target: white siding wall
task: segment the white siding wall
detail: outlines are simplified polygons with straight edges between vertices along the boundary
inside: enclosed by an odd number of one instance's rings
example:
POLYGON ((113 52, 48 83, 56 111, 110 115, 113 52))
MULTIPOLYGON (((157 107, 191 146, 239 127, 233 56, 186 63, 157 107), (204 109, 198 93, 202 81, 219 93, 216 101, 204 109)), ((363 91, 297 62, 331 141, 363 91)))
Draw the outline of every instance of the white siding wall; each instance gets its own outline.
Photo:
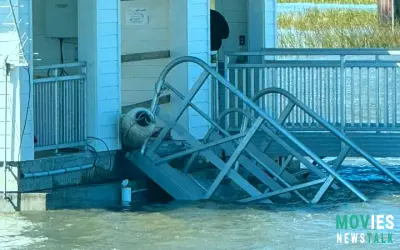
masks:
MULTIPOLYGON (((188 0, 188 28, 187 26, 188 34, 188 55, 197 57, 209 63, 210 63, 210 39, 209 35, 210 31, 209 14, 210 3, 209 0, 188 0)), ((207 132, 209 128, 209 123, 195 111, 191 109, 189 111, 189 125, 190 131, 196 138, 202 138, 207 132)), ((210 115, 210 94, 209 81, 207 81, 203 87, 198 93, 193 101, 193 103, 205 113, 210 115)), ((188 84, 189 90, 196 81, 202 72, 202 70, 199 66, 190 64, 188 74, 188 84)))
MULTIPOLYGON (((121 108, 120 87, 121 68, 120 57, 121 53, 120 48, 120 28, 119 21, 120 15, 119 10, 120 0, 86 0, 84 1, 78 1, 78 16, 79 56, 80 60, 87 61, 88 95, 87 99, 88 107, 88 135, 100 138, 105 141, 109 148, 111 150, 120 148, 118 123, 121 108)), ((106 150, 105 145, 97 141, 93 142, 98 151, 106 150)))
MULTIPOLYGON (((116 149, 120 148, 119 135, 119 117, 121 109, 121 56, 120 17, 120 0, 97 0, 97 56, 98 70, 97 74, 98 102, 98 131, 97 136, 106 142, 110 149, 116 149)), ((104 146, 100 146, 101 149, 105 150, 104 146)))
POLYGON ((20 45, 19 40, 9 6, 8 1, 0 0, 0 56, 2 59, 0 68, 4 66, 4 57, 8 57, 8 61, 17 66, 12 69, 8 86, 8 93, 7 98, 5 95, 5 88, 4 79, 5 81, 4 69, 1 70, 0 105, 0 139, 3 143, 0 144, 0 158, 4 159, 5 114, 7 111, 7 161, 26 160, 33 159, 34 155, 33 146, 33 131, 32 108, 32 92, 28 110, 29 90, 29 85, 31 82, 27 69, 17 65, 22 65, 25 60, 21 59, 25 56, 28 64, 32 62, 32 52, 31 33, 31 19, 30 10, 31 8, 29 0, 13 0, 14 12, 19 23, 19 29, 20 33, 23 38, 22 44, 24 44, 24 53, 19 53, 20 49, 20 45), (21 137, 23 130, 25 124, 26 124, 22 141, 21 137), (5 109, 5 97, 7 100, 7 109, 5 109), (26 123, 24 118, 27 117, 26 123), (19 143, 22 142, 21 148, 19 143), (25 115, 28 111, 28 116, 25 115))
MULTIPOLYGON (((157 79, 163 68, 174 58, 190 55, 198 57, 208 62, 209 58, 209 0, 138 0, 136 1, 123 1, 121 10, 122 32, 122 54, 126 54, 164 50, 171 50, 171 59, 150 60, 139 62, 128 62, 122 64, 122 105, 127 105, 152 99, 157 79), (148 9, 149 23, 143 26, 131 26, 125 24, 125 11, 131 7, 148 9)), ((200 67, 181 65, 170 73, 166 80, 185 95, 201 72, 200 67)), ((197 113, 190 111, 181 116, 180 123, 185 127, 189 127, 193 134, 200 137, 207 131, 207 123, 199 117, 197 113)), ((196 105, 207 113, 209 112, 209 89, 207 83, 194 100, 196 105)), ((172 94, 171 105, 162 106, 162 112, 172 112, 172 107, 180 101, 172 94)), ((157 124, 162 127, 162 122, 157 124)))
POLYGON ((225 51, 247 51, 260 46, 254 46, 258 41, 261 46, 272 48, 277 46, 276 7, 276 0, 215 0, 216 10, 223 14, 227 21, 230 27, 230 34, 229 38, 223 41, 223 45, 219 52, 219 58, 221 62, 223 60, 225 51), (239 36, 244 34, 246 38, 246 42, 245 46, 239 46, 239 36), (252 36, 256 41, 255 43, 251 41, 251 37, 248 36, 252 36), (259 38, 264 36, 264 42, 259 38))
POLYGON ((236 51, 247 51, 248 39, 248 0, 215 0, 215 6, 216 10, 222 14, 225 18, 229 25, 230 29, 230 34, 229 38, 223 41, 223 44, 219 52, 219 61, 223 60, 225 51, 229 52, 236 51), (244 34, 246 42, 245 46, 239 46, 239 36, 244 34))
MULTIPOLYGON (((209 28, 209 0, 175 0, 170 2, 170 39, 171 57, 176 58, 182 56, 192 56, 197 57, 209 63, 210 59, 209 28)), ((182 93, 186 93, 193 85, 202 72, 201 67, 191 64, 181 64, 172 71, 168 81, 176 86, 182 93)), ((180 121, 184 124, 195 137, 202 138, 208 129, 208 123, 190 108, 188 113, 184 115, 180 121)), ((209 102, 210 98, 208 81, 199 92, 193 101, 193 103, 207 114, 210 110, 209 102)), ((179 99, 175 98, 171 101, 175 104, 179 104, 179 99)))
MULTIPOLYGON (((134 1, 121 1, 121 25, 122 45, 121 43, 122 55, 127 54, 166 50, 170 50, 169 37, 169 0, 138 0, 134 1), (149 22, 147 25, 139 26, 130 25, 126 23, 126 12, 131 8, 146 8, 148 12, 149 22)), ((145 101, 151 99, 155 88, 155 84, 160 73, 171 59, 159 59, 157 60, 150 60, 134 62, 124 62, 122 65, 122 105, 128 105, 145 101)))

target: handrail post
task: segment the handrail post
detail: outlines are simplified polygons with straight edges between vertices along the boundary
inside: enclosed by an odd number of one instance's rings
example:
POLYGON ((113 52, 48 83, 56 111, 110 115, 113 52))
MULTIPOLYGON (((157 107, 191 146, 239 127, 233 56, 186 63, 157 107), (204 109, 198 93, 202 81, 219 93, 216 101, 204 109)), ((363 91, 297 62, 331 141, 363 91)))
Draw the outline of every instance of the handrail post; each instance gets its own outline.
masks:
MULTIPOLYGON (((211 77, 210 83, 211 101, 211 109, 210 107, 211 115, 212 119, 214 120, 217 118, 219 102, 218 85, 218 83, 214 77, 211 77)), ((215 68, 215 71, 218 72, 218 61, 217 52, 212 52, 211 55, 211 66, 212 64, 215 68)))
POLYGON ((7 147, 8 141, 7 143, 8 129, 8 125, 7 127, 8 119, 8 78, 9 74, 11 77, 10 69, 10 65, 7 61, 8 57, 4 59, 5 73, 5 80, 4 105, 5 114, 4 117, 4 157, 3 161, 4 173, 4 199, 7 200, 7 173, 8 167, 7 156, 8 152, 7 147))
POLYGON ((346 121, 345 106, 345 92, 346 88, 345 85, 346 81, 345 74, 345 68, 344 64, 345 60, 343 55, 341 55, 340 58, 340 83, 341 95, 340 99, 341 111, 341 131, 344 132, 345 132, 346 121))
MULTIPOLYGON (((225 55, 224 66, 224 77, 229 83, 230 74, 229 69, 230 57, 227 55, 225 55)), ((230 107, 230 94, 229 89, 225 88, 225 110, 228 110, 230 107)), ((226 116, 225 123, 225 129, 228 129, 230 125, 230 124, 229 120, 230 116, 226 116)))
MULTIPOLYGON (((82 74, 83 72, 85 76, 84 80, 83 93, 83 127, 84 131, 82 132, 84 133, 83 138, 86 139, 87 133, 87 85, 88 87, 87 80, 87 70, 86 65, 82 70, 82 74)), ((118 125, 119 127, 119 124, 118 125)))
MULTIPOLYGON (((55 82, 55 153, 58 154, 59 144, 59 130, 58 126, 59 120, 58 122, 59 114, 59 103, 58 83, 60 82, 56 81, 55 82)), ((59 76, 58 75, 59 70, 57 67, 54 71, 55 77, 59 76)))

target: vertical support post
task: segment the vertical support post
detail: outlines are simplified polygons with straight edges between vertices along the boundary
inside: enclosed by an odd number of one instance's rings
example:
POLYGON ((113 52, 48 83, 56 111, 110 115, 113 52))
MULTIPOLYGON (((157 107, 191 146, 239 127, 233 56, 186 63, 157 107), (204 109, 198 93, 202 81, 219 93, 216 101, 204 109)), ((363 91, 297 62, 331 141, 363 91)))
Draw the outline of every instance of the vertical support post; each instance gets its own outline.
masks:
POLYGON ((84 80, 83 93, 83 126, 84 132, 83 130, 84 136, 83 134, 83 139, 87 139, 86 138, 88 134, 87 133, 87 96, 86 92, 87 94, 87 65, 84 66, 86 67, 82 68, 82 72, 85 76, 84 80))
MULTIPOLYGON (((344 67, 345 60, 344 55, 341 55, 340 58, 340 83, 341 93, 340 97, 341 117, 341 130, 344 134, 345 133, 346 121, 346 107, 345 102, 346 88, 345 83, 346 85, 346 76, 345 65, 344 67)), ((345 147, 345 145, 341 140, 341 148, 345 147)))
POLYGON ((345 83, 346 81, 344 64, 345 60, 344 59, 344 55, 341 55, 340 58, 340 81, 341 95, 340 99, 341 111, 341 131, 344 132, 345 130, 346 121, 345 106, 345 88, 346 90, 345 83))
MULTIPOLYGON (((376 97, 376 126, 379 127, 380 121, 380 71, 379 73, 380 68, 378 67, 376 67, 375 76, 375 85, 376 89, 375 93, 376 97)), ((378 62, 379 60, 379 56, 377 54, 375 57, 375 62, 379 63, 378 62)), ((380 132, 378 131, 377 131, 378 133, 380 132)))
MULTIPOLYGON (((58 154, 59 142, 59 124, 58 118, 59 114, 58 113, 59 109, 58 86, 58 82, 56 79, 55 84, 55 122, 55 153, 58 154)), ((58 77, 58 73, 59 69, 55 69, 55 77, 58 77)))
POLYGON ((5 99, 4 107, 5 111, 4 122, 4 159, 3 163, 4 171, 4 198, 6 201, 7 197, 7 148, 7 139, 8 129, 7 125, 8 115, 8 76, 10 72, 10 66, 7 62, 7 57, 4 61, 5 67, 6 68, 5 73, 5 96, 4 101, 5 99))
MULTIPOLYGON (((218 116, 218 105, 219 101, 218 96, 218 81, 213 77, 211 77, 211 82, 210 80, 211 88, 210 86, 211 96, 211 116, 213 120, 216 120, 218 116)), ((211 52, 211 58, 212 56, 211 63, 211 64, 214 70, 218 73, 218 65, 217 52, 211 52)))
MULTIPOLYGON (((224 65, 224 69, 225 79, 228 81, 226 82, 230 82, 230 77, 229 66, 230 60, 229 56, 225 55, 224 65)), ((223 110, 228 110, 230 107, 230 92, 228 88, 224 88, 225 90, 225 109, 223 110)), ((225 121, 225 129, 228 129, 230 125, 229 119, 231 115, 227 115, 225 121)))
MULTIPOLYGON (((214 79, 215 89, 215 94, 216 98, 215 105, 215 114, 214 118, 215 120, 218 119, 220 103, 219 88, 219 81, 217 79, 213 78, 214 79)), ((219 65, 218 58, 217 56, 216 67, 216 72, 219 73, 219 65)))

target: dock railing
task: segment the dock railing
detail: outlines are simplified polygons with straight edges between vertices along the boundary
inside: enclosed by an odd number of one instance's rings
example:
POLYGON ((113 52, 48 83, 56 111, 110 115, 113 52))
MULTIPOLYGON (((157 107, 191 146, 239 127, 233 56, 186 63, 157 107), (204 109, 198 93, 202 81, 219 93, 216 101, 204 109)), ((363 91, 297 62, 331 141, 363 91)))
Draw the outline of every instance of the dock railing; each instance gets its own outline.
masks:
MULTIPOLYGON (((370 130, 385 131, 400 130, 399 94, 400 82, 400 71, 399 67, 400 55, 400 50, 376 49, 265 49, 260 52, 241 52, 227 53, 225 57, 225 78, 241 91, 248 97, 254 96, 259 90, 270 87, 277 87, 288 91, 306 105, 331 124, 343 131, 366 131, 370 130)), ((323 129, 320 125, 297 107, 291 114, 286 122, 285 127, 292 130, 309 130, 313 131, 323 129)), ((287 100, 281 96, 271 95, 259 99, 259 105, 276 119, 287 104, 287 100)), ((243 108, 244 104, 236 97, 226 91, 220 92, 219 97, 215 102, 221 112, 230 108, 243 108)), ((225 125, 229 130, 238 130, 244 117, 237 113, 226 118, 225 125)))
POLYGON ((295 97, 286 91, 278 88, 269 88, 261 90, 251 100, 215 71, 207 62, 195 57, 186 56, 178 58, 170 62, 161 73, 156 84, 156 90, 154 94, 151 109, 154 115, 163 120, 165 125, 151 145, 146 140, 140 152, 133 153, 129 156, 136 166, 140 166, 148 175, 171 193, 188 200, 209 199, 215 192, 225 177, 229 177, 251 197, 239 201, 248 202, 259 200, 264 200, 269 197, 293 191, 306 202, 311 203, 308 199, 296 191, 303 188, 323 183, 312 202, 318 202, 327 189, 332 185, 334 178, 347 187, 362 200, 366 201, 367 197, 363 194, 347 180, 341 177, 335 170, 340 166, 341 162, 351 149, 357 153, 396 182, 400 184, 400 179, 354 143, 348 137, 328 123, 295 97), (283 126, 286 115, 277 121, 270 116, 267 112, 258 106, 258 98, 272 94, 281 95, 287 99, 289 104, 285 109, 285 114, 289 114, 295 106, 299 108, 339 139, 345 146, 338 156, 339 160, 332 166, 324 161, 283 126), (224 87, 246 105, 246 109, 236 109, 246 114, 252 113, 249 118, 254 118, 251 126, 247 126, 249 120, 244 120, 243 129, 240 133, 236 134, 229 133, 206 113, 194 104, 193 101, 210 76, 214 77, 220 85, 224 87), (275 162, 251 143, 252 139, 260 128, 278 143, 289 151, 311 171, 322 178, 293 186, 280 176, 284 170, 277 166, 275 162), (165 81, 172 69, 182 63, 195 63, 202 68, 203 72, 185 96, 165 81), (190 131, 185 129, 178 121, 188 108, 191 108, 206 120, 212 127, 219 138, 210 142, 207 138, 203 143, 194 137, 190 131), (198 155, 202 156, 220 170, 217 176, 209 187, 205 187, 187 174, 188 167, 198 155), (161 156, 156 152, 163 142, 166 136, 173 129, 184 141, 190 145, 188 149, 166 156, 161 156), (275 191, 262 193, 232 168, 238 162, 257 178, 266 185, 275 185, 275 191), (159 112, 158 105, 159 98, 163 92, 169 90, 177 95, 182 101, 176 103, 171 116, 163 112, 159 112), (223 160, 209 149, 232 141, 234 143, 228 150, 232 152, 228 160, 223 160), (193 155, 187 162, 183 172, 178 172, 169 166, 167 162, 189 155, 193 155), (287 188, 283 188, 257 166, 252 164, 259 164, 287 188), (327 175, 306 159, 304 155, 308 156, 329 174, 327 175), (277 132, 283 135, 287 141, 276 136, 277 132), (275 170, 271 169, 273 165, 275 170))
POLYGON ((35 67, 34 92, 34 108, 33 112, 34 118, 34 131, 37 142, 35 145, 35 151, 52 150, 57 150, 63 148, 76 147, 84 145, 86 136, 86 62, 78 62, 76 63, 61 64, 35 67))

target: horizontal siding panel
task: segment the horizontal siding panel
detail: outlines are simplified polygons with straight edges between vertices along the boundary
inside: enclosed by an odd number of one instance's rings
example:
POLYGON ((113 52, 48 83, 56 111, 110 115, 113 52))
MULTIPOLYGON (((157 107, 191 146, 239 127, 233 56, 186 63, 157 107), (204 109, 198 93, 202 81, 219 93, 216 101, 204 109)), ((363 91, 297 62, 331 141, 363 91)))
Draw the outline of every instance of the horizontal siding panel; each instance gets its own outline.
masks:
POLYGON ((191 41, 207 41, 209 33, 207 28, 193 28, 188 30, 188 40, 191 41))
POLYGON ((208 43, 207 40, 203 40, 205 41, 190 41, 188 45, 188 49, 190 54, 195 54, 202 53, 206 52, 208 47, 208 43))
POLYGON ((195 16, 189 17, 189 24, 188 22, 189 29, 206 28, 207 28, 208 22, 208 15, 203 15, 205 16, 195 16))
MULTIPOLYGON (((170 49, 169 12, 169 0, 160 0, 154 1, 139 0, 135 1, 121 1, 121 19, 122 23, 121 28, 121 50, 122 55, 129 54, 167 50, 170 49), (130 8, 146 8, 148 13, 149 22, 143 26, 127 25, 125 13, 130 8)), ((149 60, 143 61, 122 63, 122 78, 121 89, 122 87, 121 100, 123 105, 127 105, 149 100, 152 98, 154 91, 154 86, 160 73, 171 59, 160 59, 158 60, 149 60)))
POLYGON ((102 10, 117 10, 118 6, 118 0, 98 0, 98 6, 99 6, 98 8, 102 10))
POLYGON ((115 47, 113 48, 109 48, 99 49, 98 60, 102 62, 107 61, 115 61, 119 60, 118 49, 119 48, 115 47))
POLYGON ((203 1, 199 3, 195 3, 189 4, 188 9, 188 16, 193 16, 191 17, 198 16, 204 16, 204 14, 207 14, 209 10, 209 8, 207 4, 207 1, 203 1))
POLYGON ((113 74, 103 74, 97 79, 98 87, 116 86, 118 86, 119 82, 119 76, 117 74, 111 73, 113 74))
MULTIPOLYGON (((112 112, 120 109, 120 104, 118 99, 112 99, 108 100, 103 100, 99 102, 99 109, 98 107, 99 113, 109 112, 112 112)), ((100 113, 99 115, 101 115, 100 113)))
POLYGON ((101 116, 99 117, 99 121, 101 126, 114 125, 120 124, 119 123, 119 116, 120 118, 119 112, 115 111, 111 112, 103 112, 101 116))
POLYGON ((114 35, 118 35, 118 23, 112 22, 110 23, 99 23, 98 26, 99 35, 102 36, 114 35))
POLYGON ((139 78, 146 77, 158 77, 158 76, 164 68, 166 66, 160 66, 138 65, 135 66, 122 64, 122 70, 123 78, 130 77, 141 77, 139 78))
POLYGON ((96 147, 97 151, 101 152, 102 151, 106 151, 110 149, 116 149, 120 147, 119 145, 119 141, 118 137, 112 136, 114 137, 109 138, 101 136, 102 139, 108 147, 107 149, 104 144, 102 142, 98 142, 96 145, 96 147))
POLYGON ((169 50, 169 40, 154 40, 138 41, 134 42, 126 39, 122 41, 122 54, 139 53, 145 52, 160 51, 169 50))
POLYGON ((118 36, 116 35, 109 35, 105 36, 100 36, 98 39, 98 47, 99 49, 106 48, 110 48, 117 47, 119 46, 118 41, 118 36))
POLYGON ((121 36, 123 41, 125 40, 132 43, 131 46, 135 46, 135 44, 141 41, 149 41, 153 40, 160 41, 168 41, 169 39, 169 30, 164 28, 152 28, 151 30, 147 29, 139 29, 125 28, 120 32, 122 32, 121 36))
POLYGON ((150 90, 146 91, 123 91, 122 94, 121 99, 122 105, 128 105, 137 103, 150 100, 151 99, 152 99, 154 92, 154 90, 150 90))
POLYGON ((111 125, 101 125, 100 128, 101 137, 104 138, 114 138, 118 133, 118 126, 115 124, 111 125))
MULTIPOLYGON (((119 71, 118 62, 116 61, 108 61, 106 62, 99 62, 99 74, 109 74, 113 73, 117 74, 119 71)), ((100 75, 99 77, 101 77, 100 75)))
POLYGON ((171 59, 169 58, 165 58, 167 59, 162 59, 146 60, 140 61, 126 62, 122 63, 123 67, 127 68, 139 66, 159 66, 164 67, 169 63, 171 59))
POLYGON ((97 14, 98 19, 98 23, 111 23, 113 22, 118 23, 118 11, 113 9, 109 10, 102 10, 100 9, 97 14))
POLYGON ((141 78, 137 77, 126 78, 126 77, 122 79, 122 91, 154 91, 155 87, 155 83, 156 83, 158 78, 156 77, 145 77, 141 78))
POLYGON ((118 86, 112 86, 108 87, 102 87, 99 89, 100 93, 100 101, 105 100, 107 100, 118 99, 120 90, 118 86))

